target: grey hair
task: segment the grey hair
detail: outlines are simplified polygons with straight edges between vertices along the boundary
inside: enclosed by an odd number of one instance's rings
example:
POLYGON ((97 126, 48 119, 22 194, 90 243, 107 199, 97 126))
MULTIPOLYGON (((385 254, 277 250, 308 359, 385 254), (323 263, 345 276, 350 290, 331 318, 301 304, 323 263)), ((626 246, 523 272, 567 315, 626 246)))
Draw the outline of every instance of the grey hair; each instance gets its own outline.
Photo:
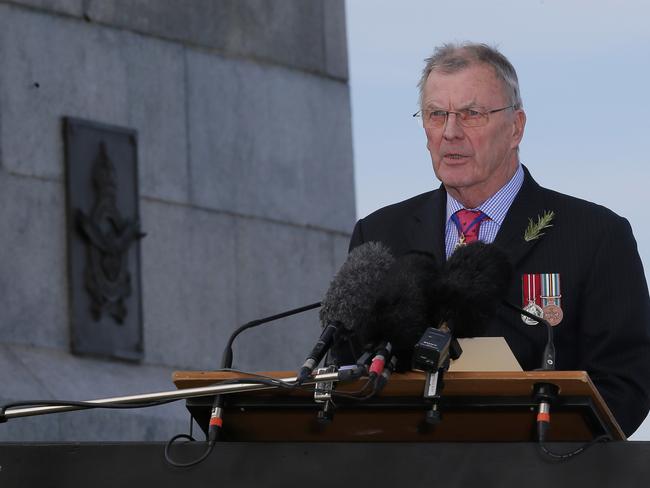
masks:
POLYGON ((498 79, 503 83, 504 93, 516 110, 523 107, 516 71, 510 61, 494 47, 483 44, 466 42, 464 43, 447 43, 437 47, 432 55, 425 60, 426 64, 418 83, 420 108, 423 103, 423 90, 427 79, 431 72, 435 70, 447 74, 456 73, 475 64, 485 64, 492 67, 498 79))

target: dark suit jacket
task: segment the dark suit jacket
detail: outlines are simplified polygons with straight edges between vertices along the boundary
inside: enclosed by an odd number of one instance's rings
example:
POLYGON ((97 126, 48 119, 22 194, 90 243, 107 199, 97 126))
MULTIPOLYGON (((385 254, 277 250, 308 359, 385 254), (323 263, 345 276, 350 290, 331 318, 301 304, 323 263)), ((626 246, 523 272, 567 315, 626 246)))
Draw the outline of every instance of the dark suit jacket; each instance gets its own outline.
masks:
MULTIPOLYGON (((584 370, 588 372, 626 434, 630 435, 644 419, 650 405, 650 300, 642 266, 629 223, 604 207, 540 187, 525 168, 524 182, 494 242, 509 254, 515 270, 507 298, 512 303, 522 305, 521 275, 527 273, 560 273, 564 319, 554 330, 557 370, 584 370), (527 242, 522 237, 530 219, 535 220, 548 209, 556 213, 552 225, 540 239, 527 242)), ((413 249, 433 253, 441 265, 445 259, 444 238, 446 210, 446 191, 441 188, 379 210, 356 223, 349 249, 369 241, 378 241, 386 244, 397 257, 413 249)), ((525 325, 517 313, 502 307, 487 328, 485 336, 504 336, 524 370, 539 369, 547 334, 543 327, 525 325)))

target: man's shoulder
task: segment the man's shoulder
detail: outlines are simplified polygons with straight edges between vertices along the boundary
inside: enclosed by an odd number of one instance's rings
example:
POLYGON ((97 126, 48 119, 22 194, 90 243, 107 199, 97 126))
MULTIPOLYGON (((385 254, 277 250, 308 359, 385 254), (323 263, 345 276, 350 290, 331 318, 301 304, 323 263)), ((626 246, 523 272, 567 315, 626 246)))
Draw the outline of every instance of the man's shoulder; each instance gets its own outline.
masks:
POLYGON ((428 230, 435 226, 434 222, 440 222, 445 210, 446 194, 444 190, 438 189, 412 197, 400 202, 386 206, 375 211, 358 221, 354 228, 350 244, 351 249, 365 242, 374 241, 381 242, 390 248, 395 255, 401 255, 414 247, 418 241, 422 241, 428 230))
POLYGON ((628 220, 603 205, 556 191, 540 187, 543 205, 538 211, 553 211, 554 215, 553 222, 554 231, 548 233, 550 242, 558 239, 562 242, 572 242, 579 236, 584 243, 592 243, 584 248, 593 247, 598 243, 614 238, 627 242, 633 242, 633 230, 628 220))
POLYGON ((563 193, 543 187, 539 187, 541 193, 542 191, 543 200, 554 208, 548 208, 558 214, 563 211, 570 218, 579 218, 597 221, 603 223, 610 223, 615 221, 624 222, 626 219, 603 205, 581 198, 563 193))
POLYGON ((405 216, 417 214, 425 205, 430 205, 440 197, 441 189, 437 189, 414 196, 402 201, 385 206, 360 219, 366 223, 372 223, 380 221, 384 221, 398 219, 403 219, 405 216))

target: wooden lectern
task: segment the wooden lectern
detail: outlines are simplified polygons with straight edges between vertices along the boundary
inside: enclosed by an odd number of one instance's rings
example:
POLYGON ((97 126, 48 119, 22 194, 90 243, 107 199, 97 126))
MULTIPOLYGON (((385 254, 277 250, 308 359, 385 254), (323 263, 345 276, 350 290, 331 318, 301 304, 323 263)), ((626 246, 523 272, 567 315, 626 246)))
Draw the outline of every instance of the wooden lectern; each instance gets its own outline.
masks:
MULTIPOLYGON (((454 442, 535 441, 536 404, 532 397, 536 383, 553 383, 559 388, 559 395, 551 410, 552 420, 548 441, 588 441, 600 435, 607 435, 613 440, 624 440, 625 436, 586 372, 579 371, 527 372, 447 372, 444 377, 444 387, 440 404, 442 415, 441 423, 431 426, 424 421, 426 409, 431 407, 423 397, 425 374, 416 372, 394 374, 379 396, 363 401, 334 398, 336 408, 332 421, 323 423, 318 421, 317 414, 323 405, 314 401, 313 392, 268 390, 225 395, 223 441, 342 442, 430 442, 435 441, 454 442)), ((178 389, 206 386, 234 378, 247 378, 241 373, 178 371, 174 373, 173 380, 178 389)), ((187 399, 187 407, 202 429, 206 432, 212 401, 210 397, 187 399)), ((363 379, 356 382, 336 385, 336 391, 351 392, 359 389, 364 383, 363 379)), ((277 378, 293 377, 293 372, 262 373, 277 378)))

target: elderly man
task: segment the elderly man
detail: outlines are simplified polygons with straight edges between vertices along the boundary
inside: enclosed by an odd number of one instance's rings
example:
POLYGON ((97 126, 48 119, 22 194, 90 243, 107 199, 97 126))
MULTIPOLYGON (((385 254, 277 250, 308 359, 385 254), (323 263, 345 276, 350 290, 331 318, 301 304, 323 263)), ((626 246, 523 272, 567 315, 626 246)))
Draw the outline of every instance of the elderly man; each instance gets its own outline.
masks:
MULTIPOLYGON (((435 175, 443 182, 440 188, 379 210, 356 223, 350 245, 351 249, 367 241, 383 241, 397 256, 412 250, 433 253, 441 264, 459 244, 478 240, 499 245, 507 253, 516 270, 507 298, 554 324, 557 370, 587 370, 627 436, 634 432, 646 416, 650 403, 650 303, 645 277, 629 222, 606 208, 540 187, 520 162, 518 148, 526 123, 516 72, 510 62, 496 50, 480 44, 443 45, 428 59, 419 84, 422 120, 435 175)), ((486 336, 504 336, 524 370, 539 368, 547 332, 538 324, 503 307, 487 329, 486 336)))

